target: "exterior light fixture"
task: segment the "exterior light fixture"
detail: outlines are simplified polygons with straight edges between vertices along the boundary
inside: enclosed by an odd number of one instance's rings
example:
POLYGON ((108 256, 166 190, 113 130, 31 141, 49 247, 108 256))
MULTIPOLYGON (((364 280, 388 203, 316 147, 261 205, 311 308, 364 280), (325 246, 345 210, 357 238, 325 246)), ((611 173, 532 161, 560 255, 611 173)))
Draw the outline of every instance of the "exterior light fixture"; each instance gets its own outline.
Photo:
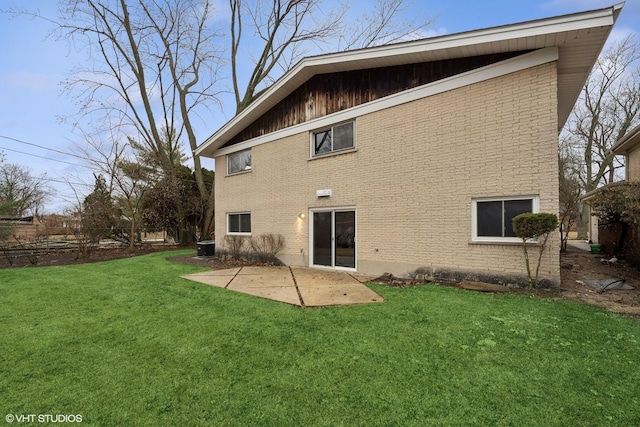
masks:
POLYGON ((303 213, 300 213, 298 216, 299 219, 303 219, 307 216, 303 213))

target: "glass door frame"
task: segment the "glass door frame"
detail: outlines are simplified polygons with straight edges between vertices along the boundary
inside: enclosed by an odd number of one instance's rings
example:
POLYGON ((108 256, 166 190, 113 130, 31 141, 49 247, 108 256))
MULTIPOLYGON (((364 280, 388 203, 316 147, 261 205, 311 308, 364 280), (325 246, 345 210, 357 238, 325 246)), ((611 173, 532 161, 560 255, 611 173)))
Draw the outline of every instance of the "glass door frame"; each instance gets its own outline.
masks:
POLYGON ((352 271, 357 271, 357 242, 358 238, 357 215, 357 209, 353 206, 349 206, 345 207, 310 208, 309 211, 309 266, 315 268, 320 268, 336 270, 352 271), (354 237, 353 241, 354 251, 354 267, 350 267, 336 266, 336 243, 335 234, 336 230, 335 217, 336 212, 354 212, 354 237), (319 212, 331 212, 331 265, 322 265, 314 264, 314 214, 319 212))

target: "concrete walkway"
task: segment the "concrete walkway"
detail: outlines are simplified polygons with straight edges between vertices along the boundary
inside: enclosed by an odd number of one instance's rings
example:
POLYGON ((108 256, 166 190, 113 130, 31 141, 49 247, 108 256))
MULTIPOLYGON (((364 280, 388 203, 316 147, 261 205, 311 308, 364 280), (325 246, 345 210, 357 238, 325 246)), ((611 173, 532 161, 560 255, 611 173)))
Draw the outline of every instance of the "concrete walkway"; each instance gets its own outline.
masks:
POLYGON ((280 267, 241 267, 229 269, 208 271, 181 276, 186 279, 206 284, 273 300, 303 307, 311 307, 344 305, 383 302, 383 298, 363 284, 369 278, 344 272, 327 271, 301 267, 278 266, 280 267))
POLYGON ((567 244, 578 249, 580 249, 584 251, 590 251, 591 249, 590 244, 589 244, 582 240, 567 240, 567 244))

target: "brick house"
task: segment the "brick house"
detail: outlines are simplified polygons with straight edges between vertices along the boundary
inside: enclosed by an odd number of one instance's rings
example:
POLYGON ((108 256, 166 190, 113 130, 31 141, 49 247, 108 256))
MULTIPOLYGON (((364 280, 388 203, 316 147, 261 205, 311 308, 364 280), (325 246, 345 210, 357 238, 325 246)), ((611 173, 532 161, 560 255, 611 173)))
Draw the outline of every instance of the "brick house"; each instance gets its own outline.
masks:
MULTIPOLYGON (((558 136, 620 12, 621 6, 391 45, 304 58, 255 101, 200 145, 195 154, 215 159, 216 220, 217 249, 225 250, 225 235, 256 236, 266 233, 283 234, 286 244, 279 257, 285 264, 347 270, 374 275, 389 272, 400 276, 420 269, 441 278, 465 278, 501 283, 521 282, 525 274, 522 249, 511 228, 511 218, 522 211, 558 213, 558 136)), ((552 284, 559 282, 559 236, 551 237, 541 266, 541 276, 552 284)))
MULTIPOLYGON (((597 241, 602 247, 603 252, 608 255, 617 255, 640 267, 640 227, 632 225, 627 229, 620 223, 607 226, 598 225, 598 218, 593 215, 592 219, 598 240, 597 241)), ((612 182, 585 195, 583 199, 587 204, 592 197, 604 188, 611 188, 628 183, 640 184, 640 125, 630 131, 611 148, 611 153, 624 157, 625 171, 625 181, 612 182)))
POLYGON ((612 153, 616 155, 624 156, 625 172, 625 181, 632 182, 640 182, 640 126, 637 126, 630 131, 611 148, 612 153))
MULTIPOLYGON (((10 231, 7 240, 14 243, 16 240, 25 243, 32 242, 36 240, 40 237, 46 234, 46 228, 36 216, 29 216, 27 217, 0 217, 0 228, 7 227, 10 231)), ((5 233, 0 233, 1 237, 5 233)))

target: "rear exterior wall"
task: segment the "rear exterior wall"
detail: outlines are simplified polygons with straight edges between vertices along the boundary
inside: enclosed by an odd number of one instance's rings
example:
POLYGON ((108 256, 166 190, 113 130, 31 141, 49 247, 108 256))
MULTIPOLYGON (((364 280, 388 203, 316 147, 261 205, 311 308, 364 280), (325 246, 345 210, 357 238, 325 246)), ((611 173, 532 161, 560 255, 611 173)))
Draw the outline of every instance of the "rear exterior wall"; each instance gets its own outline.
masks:
MULTIPOLYGON (((226 177, 226 156, 216 157, 216 223, 217 247, 223 250, 227 213, 252 212, 252 235, 279 233, 285 237, 285 247, 279 258, 288 265, 309 265, 309 209, 329 207, 355 207, 357 218, 357 271, 364 274, 377 275, 387 272, 397 275, 407 274, 419 268, 425 268, 437 277, 454 276, 503 282, 526 275, 521 245, 472 243, 472 198, 540 195, 540 212, 558 213, 557 126, 557 92, 555 63, 549 63, 358 117, 355 121, 356 151, 310 160, 310 134, 305 132, 252 148, 252 172, 226 177), (316 198, 317 189, 332 189, 331 198, 316 198)), ((554 232, 548 243, 540 271, 541 277, 559 283, 559 239, 554 232)))

